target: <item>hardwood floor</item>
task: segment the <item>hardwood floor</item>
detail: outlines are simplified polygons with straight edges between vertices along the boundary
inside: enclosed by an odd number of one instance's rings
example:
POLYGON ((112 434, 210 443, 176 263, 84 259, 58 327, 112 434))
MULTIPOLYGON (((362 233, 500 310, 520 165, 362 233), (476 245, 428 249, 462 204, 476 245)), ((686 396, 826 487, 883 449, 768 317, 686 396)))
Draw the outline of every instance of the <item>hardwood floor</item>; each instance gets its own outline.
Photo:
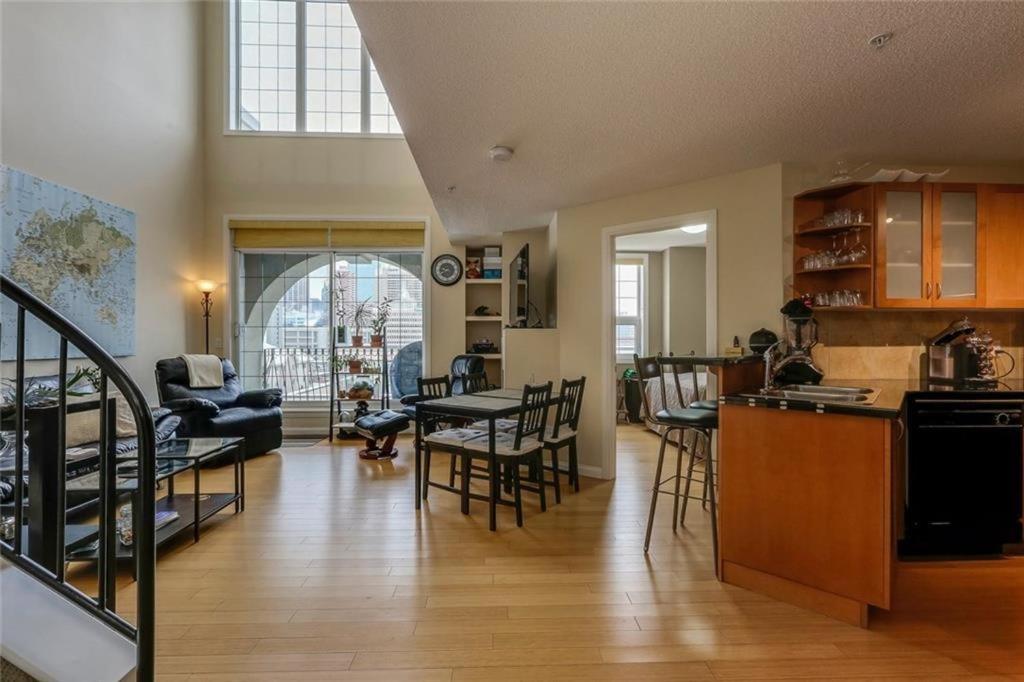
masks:
MULTIPOLYGON (((707 515, 694 503, 686 528, 671 534, 671 498, 662 498, 649 557, 641 553, 657 439, 637 427, 619 427, 619 477, 615 482, 584 480, 580 494, 563 491, 563 502, 541 515, 535 496, 526 495, 526 527, 516 529, 512 510, 499 508, 499 532, 488 532, 486 504, 474 501, 469 517, 461 515, 456 496, 434 489, 419 516, 413 510, 411 441, 400 440, 401 457, 389 464, 359 461, 357 441, 292 448, 247 463, 247 511, 212 520, 195 546, 187 538, 161 554, 158 564, 158 677, 163 680, 222 680, 459 681, 795 679, 945 679, 963 676, 1024 680, 1024 561, 913 565, 899 568, 895 612, 878 616, 865 631, 716 581, 713 576, 707 515)), ((203 472, 204 490, 229 485, 230 468, 203 472)), ((130 614, 134 591, 124 575, 119 607, 130 614)), ((447 458, 438 455, 433 475, 437 481, 447 477, 447 458)), ((92 576, 79 567, 78 581, 87 583, 92 576)))

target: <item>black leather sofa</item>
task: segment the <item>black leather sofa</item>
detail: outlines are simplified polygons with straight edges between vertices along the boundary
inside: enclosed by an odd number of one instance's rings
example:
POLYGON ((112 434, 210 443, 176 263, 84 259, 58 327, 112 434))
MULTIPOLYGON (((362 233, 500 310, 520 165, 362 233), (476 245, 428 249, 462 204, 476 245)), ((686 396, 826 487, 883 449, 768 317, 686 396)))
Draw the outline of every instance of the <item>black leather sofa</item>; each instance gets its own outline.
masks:
POLYGON ((240 379, 230 360, 222 358, 223 386, 219 388, 190 388, 187 368, 183 359, 179 357, 157 361, 156 367, 156 382, 161 405, 183 418, 177 432, 180 437, 246 437, 245 457, 262 454, 280 447, 283 436, 282 428, 283 414, 281 409, 282 395, 280 389, 266 389, 243 391, 240 379))

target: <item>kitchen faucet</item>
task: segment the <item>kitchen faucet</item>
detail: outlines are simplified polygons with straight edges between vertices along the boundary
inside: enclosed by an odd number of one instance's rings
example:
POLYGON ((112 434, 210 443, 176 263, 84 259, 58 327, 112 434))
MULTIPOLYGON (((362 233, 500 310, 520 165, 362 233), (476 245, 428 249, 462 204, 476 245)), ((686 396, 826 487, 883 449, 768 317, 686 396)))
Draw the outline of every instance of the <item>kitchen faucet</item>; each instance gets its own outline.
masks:
POLYGON ((787 344, 784 338, 771 345, 763 354, 765 367, 764 384, 761 390, 761 394, 768 394, 774 389, 776 381, 780 373, 789 365, 797 363, 807 365, 818 371, 808 355, 798 350, 779 358, 778 348, 787 344))

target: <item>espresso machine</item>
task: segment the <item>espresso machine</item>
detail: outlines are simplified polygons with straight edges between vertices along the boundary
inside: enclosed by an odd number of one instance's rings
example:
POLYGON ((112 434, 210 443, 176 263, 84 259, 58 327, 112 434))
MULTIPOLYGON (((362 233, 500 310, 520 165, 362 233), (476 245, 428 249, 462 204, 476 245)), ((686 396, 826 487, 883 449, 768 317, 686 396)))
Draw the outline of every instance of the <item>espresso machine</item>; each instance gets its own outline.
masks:
POLYGON ((966 388, 975 387, 983 388, 994 384, 998 381, 996 359, 1001 354, 1006 354, 988 332, 977 332, 975 326, 964 316, 956 320, 927 342, 925 357, 925 374, 929 384, 957 386, 966 388))
POLYGON ((819 384, 825 375, 814 363, 810 351, 818 343, 817 324, 813 317, 813 310, 800 299, 792 299, 780 310, 784 320, 784 331, 783 338, 773 344, 764 352, 765 364, 765 383, 764 390, 770 390, 774 385, 803 384, 819 384))

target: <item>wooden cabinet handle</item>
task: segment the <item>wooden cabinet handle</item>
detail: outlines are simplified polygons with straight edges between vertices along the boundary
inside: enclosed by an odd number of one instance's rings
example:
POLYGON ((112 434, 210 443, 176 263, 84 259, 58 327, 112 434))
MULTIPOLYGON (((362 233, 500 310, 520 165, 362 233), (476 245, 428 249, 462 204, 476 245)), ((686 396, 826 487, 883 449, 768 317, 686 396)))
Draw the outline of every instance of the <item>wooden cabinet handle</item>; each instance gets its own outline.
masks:
POLYGON ((926 298, 929 299, 931 298, 931 283, 927 281, 926 286, 926 298))
POLYGON ((939 299, 942 297, 942 287, 941 283, 936 283, 936 298, 939 299))

